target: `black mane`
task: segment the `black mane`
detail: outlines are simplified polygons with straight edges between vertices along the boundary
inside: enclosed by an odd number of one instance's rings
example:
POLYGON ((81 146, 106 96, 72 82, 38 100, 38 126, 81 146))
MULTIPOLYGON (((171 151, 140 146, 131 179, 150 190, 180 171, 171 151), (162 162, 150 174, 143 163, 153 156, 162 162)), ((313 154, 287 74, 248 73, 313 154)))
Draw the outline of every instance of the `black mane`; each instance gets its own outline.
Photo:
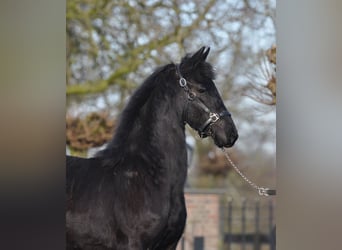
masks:
MULTIPOLYGON (((133 128, 141 125, 139 118, 142 112, 148 105, 151 100, 151 96, 155 95, 158 90, 162 93, 168 93, 173 91, 170 82, 174 85, 175 73, 175 64, 171 63, 156 69, 141 85, 133 94, 130 99, 126 106, 122 112, 119 122, 112 140, 109 143, 106 148, 98 153, 97 156, 107 157, 106 156, 111 157, 115 155, 122 155, 126 144, 128 143, 127 138, 129 138, 129 134, 135 129, 133 128)), ((153 112, 156 110, 148 110, 151 112, 150 116, 154 116, 153 112)))
POLYGON ((181 72, 184 77, 187 77, 191 75, 196 77, 200 79, 202 78, 214 80, 216 77, 215 71, 211 64, 207 62, 203 61, 199 62, 192 62, 191 54, 187 54, 186 56, 182 58, 180 65, 181 72), (194 65, 196 68, 195 73, 193 70, 194 65))

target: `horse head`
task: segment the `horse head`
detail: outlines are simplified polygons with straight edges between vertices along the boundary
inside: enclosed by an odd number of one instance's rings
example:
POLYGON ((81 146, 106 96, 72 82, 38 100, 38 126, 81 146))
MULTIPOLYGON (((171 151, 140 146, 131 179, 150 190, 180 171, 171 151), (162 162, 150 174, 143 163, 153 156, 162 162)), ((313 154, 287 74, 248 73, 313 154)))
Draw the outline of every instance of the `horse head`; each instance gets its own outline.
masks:
POLYGON ((218 147, 229 147, 233 146, 238 137, 238 133, 230 113, 225 106, 213 80, 215 79, 213 68, 206 60, 211 48, 203 47, 192 55, 187 55, 182 59, 180 64, 176 66, 179 79, 179 83, 186 93, 186 102, 184 106, 183 117, 184 122, 188 123, 193 129, 197 130, 200 136, 203 137, 211 136, 218 147))

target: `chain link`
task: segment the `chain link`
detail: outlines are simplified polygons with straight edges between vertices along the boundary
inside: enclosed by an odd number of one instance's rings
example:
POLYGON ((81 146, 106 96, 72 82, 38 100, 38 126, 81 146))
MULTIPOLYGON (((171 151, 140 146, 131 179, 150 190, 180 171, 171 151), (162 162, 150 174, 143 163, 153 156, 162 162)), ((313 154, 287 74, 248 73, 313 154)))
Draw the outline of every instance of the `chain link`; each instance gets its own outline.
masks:
POLYGON ((234 163, 231 159, 228 154, 225 150, 224 148, 221 148, 226 158, 230 164, 241 177, 252 187, 257 190, 259 195, 262 196, 269 196, 268 191, 269 190, 268 188, 260 187, 246 177, 234 163))

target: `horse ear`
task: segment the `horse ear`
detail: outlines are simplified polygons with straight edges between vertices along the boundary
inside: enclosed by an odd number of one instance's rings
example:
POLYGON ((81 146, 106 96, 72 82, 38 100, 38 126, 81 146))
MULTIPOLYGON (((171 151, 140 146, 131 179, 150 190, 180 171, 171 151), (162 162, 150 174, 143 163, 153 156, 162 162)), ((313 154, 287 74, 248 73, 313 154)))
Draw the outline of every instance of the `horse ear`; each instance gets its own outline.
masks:
POLYGON ((210 49, 210 47, 203 47, 205 48, 202 54, 202 61, 205 61, 209 53, 210 49))
POLYGON ((193 66, 194 67, 195 67, 200 63, 205 61, 209 53, 210 49, 210 47, 207 47, 203 46, 202 48, 192 55, 191 59, 193 66))

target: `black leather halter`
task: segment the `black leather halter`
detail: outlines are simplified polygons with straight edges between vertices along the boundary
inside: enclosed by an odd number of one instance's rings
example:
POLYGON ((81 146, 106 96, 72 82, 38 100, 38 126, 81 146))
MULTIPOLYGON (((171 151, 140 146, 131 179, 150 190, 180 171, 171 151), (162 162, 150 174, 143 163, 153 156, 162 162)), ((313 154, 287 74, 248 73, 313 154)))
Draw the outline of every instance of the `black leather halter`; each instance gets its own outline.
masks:
MULTIPOLYGON (((211 125, 215 123, 223 117, 227 116, 231 116, 231 114, 226 110, 223 111, 219 113, 213 112, 211 112, 209 108, 205 105, 201 99, 197 97, 196 93, 195 93, 188 87, 187 80, 182 76, 180 72, 179 65, 176 65, 176 70, 179 77, 180 77, 179 82, 180 85, 184 90, 187 94, 188 106, 190 102, 195 104, 199 106, 205 112, 209 115, 209 118, 202 124, 198 130, 199 136, 202 138, 204 138, 212 134, 210 129, 211 125)), ((186 113, 188 109, 189 108, 186 108, 186 113)))

